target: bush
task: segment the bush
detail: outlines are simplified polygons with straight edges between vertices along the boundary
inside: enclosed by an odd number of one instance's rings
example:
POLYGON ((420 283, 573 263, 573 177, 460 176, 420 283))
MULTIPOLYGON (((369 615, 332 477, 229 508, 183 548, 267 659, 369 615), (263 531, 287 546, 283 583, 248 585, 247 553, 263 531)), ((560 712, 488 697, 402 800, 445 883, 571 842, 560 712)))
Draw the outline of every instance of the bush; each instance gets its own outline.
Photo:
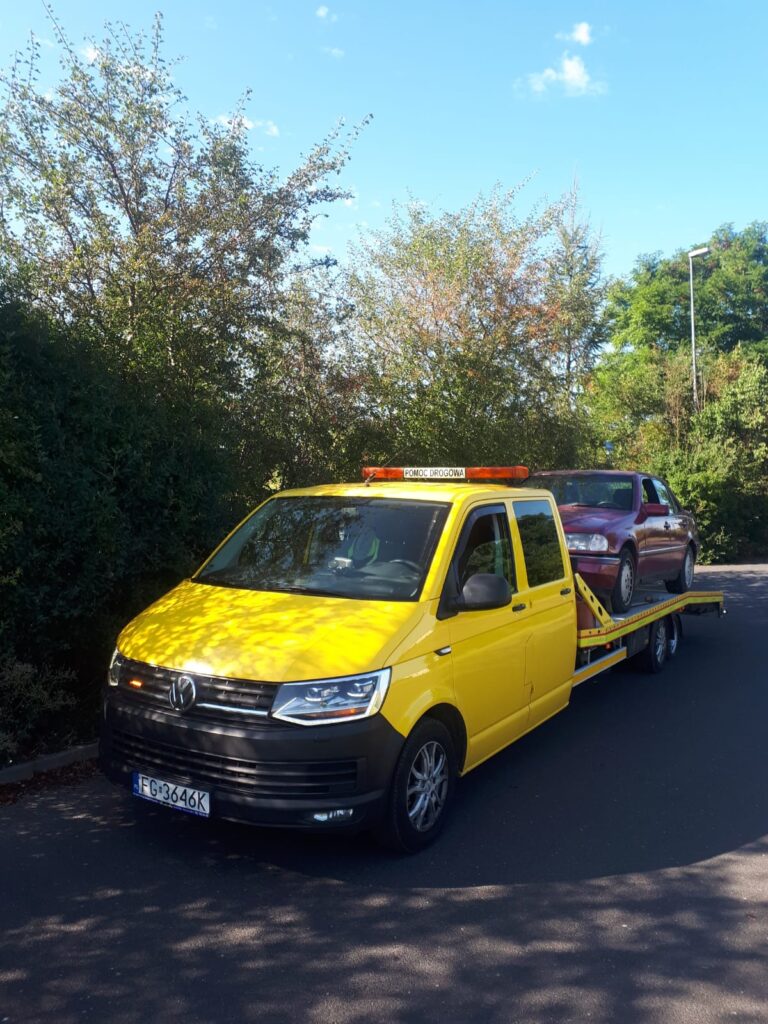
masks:
POLYGON ((43 729, 52 728, 51 712, 62 693, 74 706, 72 720, 83 739, 93 733, 99 686, 118 631, 140 609, 194 569, 239 516, 243 505, 234 498, 238 468, 230 456, 223 414, 202 399, 188 404, 175 403, 159 381, 111 368, 82 338, 75 338, 7 299, 0 302, 0 653, 26 668, 14 671, 14 693, 28 693, 28 700, 19 695, 17 726, 22 729, 17 749, 34 749, 43 729), (40 685, 51 684, 51 709, 40 703, 40 685), (39 673, 39 684, 30 684, 30 665, 39 673), (23 726, 25 717, 36 725, 23 726))
POLYGON ((6 656, 0 660, 0 765, 47 751, 62 748, 74 738, 77 730, 73 723, 71 712, 76 703, 70 693, 75 674, 70 671, 53 669, 48 666, 37 667, 6 656))

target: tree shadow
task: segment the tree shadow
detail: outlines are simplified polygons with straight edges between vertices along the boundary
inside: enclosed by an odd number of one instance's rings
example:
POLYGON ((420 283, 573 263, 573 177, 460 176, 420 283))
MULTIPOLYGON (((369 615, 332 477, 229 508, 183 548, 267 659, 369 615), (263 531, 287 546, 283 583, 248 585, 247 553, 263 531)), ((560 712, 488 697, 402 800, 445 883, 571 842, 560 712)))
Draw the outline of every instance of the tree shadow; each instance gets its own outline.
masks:
POLYGON ((764 918, 768 885, 765 717, 766 697, 759 639, 768 611, 764 573, 706 579, 726 585, 731 613, 726 620, 686 619, 686 644, 664 674, 654 677, 623 669, 575 692, 572 708, 463 780, 455 817, 438 845, 418 856, 398 859, 380 851, 366 838, 316 837, 209 822, 142 805, 100 780, 41 796, 3 810, 0 851, 9 881, 2 913, 0 982, 11 1021, 112 1021, 396 1021, 460 1020, 554 1022, 593 1020, 626 1024, 673 1018, 670 1007, 684 1008, 689 1020, 763 1022, 766 996, 764 918))

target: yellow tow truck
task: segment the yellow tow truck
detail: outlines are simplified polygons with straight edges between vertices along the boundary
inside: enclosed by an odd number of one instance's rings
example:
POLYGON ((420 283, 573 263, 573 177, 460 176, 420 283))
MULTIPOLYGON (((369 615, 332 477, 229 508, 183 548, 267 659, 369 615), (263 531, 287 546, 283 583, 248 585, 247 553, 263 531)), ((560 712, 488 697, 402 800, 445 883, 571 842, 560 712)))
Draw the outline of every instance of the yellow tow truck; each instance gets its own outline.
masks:
POLYGON ((409 853, 427 846, 441 831, 459 778, 567 706, 574 686, 635 655, 654 673, 678 650, 682 614, 723 613, 723 594, 701 591, 643 599, 625 614, 612 617, 573 569, 553 494, 518 486, 528 475, 524 466, 503 467, 365 467, 362 483, 327 485, 278 493, 262 504, 227 537, 200 569, 128 624, 118 638, 105 689, 100 749, 101 767, 114 782, 131 787, 136 797, 190 813, 300 829, 372 829, 390 846, 409 853))

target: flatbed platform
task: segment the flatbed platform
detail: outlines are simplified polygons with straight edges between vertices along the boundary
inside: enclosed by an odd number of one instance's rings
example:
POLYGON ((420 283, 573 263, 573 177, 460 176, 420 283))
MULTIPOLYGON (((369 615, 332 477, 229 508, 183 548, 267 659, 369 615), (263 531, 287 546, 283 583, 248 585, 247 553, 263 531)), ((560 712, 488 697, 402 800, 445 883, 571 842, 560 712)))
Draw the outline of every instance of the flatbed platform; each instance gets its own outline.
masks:
POLYGON ((671 595, 665 591, 639 591, 636 600, 627 612, 610 615, 582 580, 577 576, 577 585, 581 598, 586 600, 598 624, 594 628, 578 629, 577 643, 580 648, 587 648, 597 646, 616 640, 666 615, 675 614, 700 614, 711 612, 722 614, 724 601, 723 592, 691 590, 679 595, 671 595), (587 594, 582 592, 582 586, 587 594))

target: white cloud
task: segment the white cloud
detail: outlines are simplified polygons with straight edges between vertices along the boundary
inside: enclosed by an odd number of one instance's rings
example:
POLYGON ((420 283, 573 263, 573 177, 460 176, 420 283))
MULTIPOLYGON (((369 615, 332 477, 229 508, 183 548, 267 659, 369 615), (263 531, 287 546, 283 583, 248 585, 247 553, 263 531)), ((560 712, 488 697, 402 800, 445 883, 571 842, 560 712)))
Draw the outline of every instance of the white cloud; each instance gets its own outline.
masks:
POLYGON ((99 50, 93 44, 89 44, 80 51, 90 65, 95 62, 99 56, 99 50))
POLYGON ((226 127, 230 127, 236 130, 252 130, 255 123, 243 115, 236 115, 232 117, 226 114, 220 114, 215 118, 215 122, 226 127))
POLYGON ((317 8, 315 13, 318 18, 324 19, 329 15, 329 9, 326 5, 322 5, 317 8))
POLYGON ((572 97, 604 93, 606 90, 605 83, 594 81, 588 71, 581 57, 577 56, 570 56, 567 52, 562 55, 559 68, 547 68, 541 72, 533 73, 528 76, 529 87, 535 94, 543 94, 551 87, 561 87, 565 94, 572 97))
POLYGON ((590 24, 585 21, 575 23, 570 33, 558 33, 555 38, 569 42, 573 42, 587 47, 592 41, 592 30, 590 24))
POLYGON ((280 133, 279 129, 275 122, 271 120, 252 120, 241 114, 233 116, 221 113, 214 119, 215 123, 236 129, 250 130, 257 129, 261 130, 266 135, 272 137, 278 137, 280 133))
POLYGON ((324 52, 330 56, 335 59, 340 59, 344 57, 344 50, 339 48, 324 47, 324 52))

